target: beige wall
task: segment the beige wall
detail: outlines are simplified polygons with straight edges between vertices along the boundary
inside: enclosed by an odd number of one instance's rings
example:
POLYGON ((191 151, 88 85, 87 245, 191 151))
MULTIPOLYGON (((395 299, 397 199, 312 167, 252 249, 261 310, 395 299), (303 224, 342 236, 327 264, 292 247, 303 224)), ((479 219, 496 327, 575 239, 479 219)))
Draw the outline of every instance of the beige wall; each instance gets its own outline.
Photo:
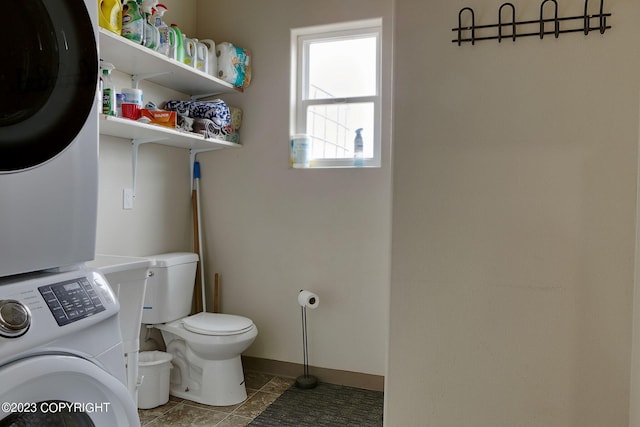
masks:
MULTIPOLYGON (((564 34, 559 40, 530 38, 500 44, 490 41, 459 47, 450 42, 460 7, 473 6, 479 23, 494 22, 501 1, 433 2, 395 0, 394 180, 391 311, 387 313, 390 188, 388 139, 383 169, 371 171, 299 171, 287 169, 289 28, 383 15, 388 30, 387 1, 296 2, 198 1, 196 16, 189 14, 193 0, 179 9, 168 1, 167 18, 201 38, 232 41, 254 50, 254 82, 245 94, 226 99, 244 109, 243 149, 202 154, 207 272, 222 273, 222 310, 247 315, 257 322, 261 332, 249 355, 287 361, 300 362, 299 312, 294 297, 301 287, 321 293, 321 308, 309 313, 311 364, 383 375, 386 337, 390 317, 386 420, 388 426, 639 426, 637 391, 630 396, 632 325, 638 127, 640 6, 635 0, 607 0, 613 30, 603 35, 564 34), (360 252, 372 263, 364 265, 353 255, 360 252)), ((122 188, 131 182, 129 142, 101 137, 101 176, 98 252, 138 255, 191 248, 190 208, 187 151, 154 145, 141 147, 135 210, 122 211, 122 188)), ((520 19, 534 19, 540 10, 538 0, 516 2, 520 19)), ((560 16, 582 14, 583 0, 560 1, 560 16)), ((174 97, 150 86, 144 94, 174 97)), ((634 379, 640 375, 635 361, 634 379)))
MULTIPOLYGON (((123 210, 123 188, 132 188, 133 182, 131 141, 107 136, 100 136, 100 173, 96 253, 141 256, 173 251, 192 251, 191 204, 191 194, 189 180, 189 154, 187 150, 153 144, 145 144, 140 147, 137 165, 136 194, 133 210, 123 210)), ((176 23, 187 32, 195 32, 196 0, 167 0, 162 2, 170 9, 165 15, 167 23, 176 23)), ((145 101, 152 101, 159 105, 167 99, 183 99, 186 95, 141 80, 140 87, 143 91, 145 101)), ((131 87, 131 77, 117 71, 113 72, 115 88, 131 87)))
MULTIPOLYGON (((240 106, 245 114, 241 133, 242 149, 199 155, 203 173, 203 210, 205 214, 206 266, 211 278, 215 270, 221 274, 222 311, 247 315, 254 320, 261 332, 247 355, 297 363, 302 362, 300 308, 296 302, 298 291, 303 288, 315 291, 321 298, 320 308, 308 313, 310 365, 382 375, 386 366, 386 346, 388 319, 389 256, 390 238, 390 129, 388 120, 383 129, 383 168, 366 170, 293 170, 288 167, 290 42, 290 28, 382 16, 390 25, 391 3, 381 0, 305 2, 282 0, 264 2, 234 0, 230 1, 198 1, 198 37, 232 42, 253 52, 253 82, 244 94, 225 98, 230 105, 240 106)), ((385 78, 390 79, 390 32, 385 39, 385 78)), ((384 112, 389 117, 391 104, 387 102, 384 112)), ((389 95, 390 87, 388 83, 383 90, 389 95)))
MULTIPOLYGON (((243 108, 242 149, 198 154, 202 167, 201 181, 206 280, 211 289, 214 271, 221 274, 221 311, 245 315, 255 320, 260 334, 246 355, 288 362, 302 363, 301 323, 297 295, 300 288, 310 289, 320 294, 321 306, 308 314, 310 365, 380 375, 385 372, 388 323, 391 188, 390 175, 390 121, 384 124, 382 169, 302 171, 288 168, 290 28, 381 16, 390 27, 391 3, 381 0, 340 1, 305 3, 304 7, 297 1, 197 1, 197 13, 189 14, 175 8, 182 2, 167 2, 166 21, 176 23, 191 36, 231 42, 253 50, 253 82, 244 94, 225 97, 227 103, 243 108)), ((102 136, 98 252, 131 255, 147 255, 168 250, 191 250, 191 222, 188 151, 149 144, 140 149, 135 210, 122 211, 122 189, 131 183, 130 142, 102 136)), ((144 96, 160 102, 164 96, 180 96, 146 84, 144 96)), ((385 78, 390 79, 391 31, 385 34, 385 78)), ((390 84, 384 86, 386 101, 383 114, 390 117, 390 84)), ((127 86, 126 76, 117 76, 127 86)))
MULTIPOLYGON (((563 34, 560 39, 531 37, 512 42, 486 41, 460 47, 451 42, 460 7, 475 7, 477 24, 495 23, 501 0, 439 1, 395 0, 394 143, 392 273, 386 424, 390 426, 550 427, 627 426, 629 411, 638 129, 640 5, 636 0, 607 1, 604 7, 612 12, 612 30, 603 35, 563 34)), ((537 18, 540 0, 516 1, 518 20, 537 18)), ((585 4, 582 0, 560 2, 559 16, 580 15, 585 4)))

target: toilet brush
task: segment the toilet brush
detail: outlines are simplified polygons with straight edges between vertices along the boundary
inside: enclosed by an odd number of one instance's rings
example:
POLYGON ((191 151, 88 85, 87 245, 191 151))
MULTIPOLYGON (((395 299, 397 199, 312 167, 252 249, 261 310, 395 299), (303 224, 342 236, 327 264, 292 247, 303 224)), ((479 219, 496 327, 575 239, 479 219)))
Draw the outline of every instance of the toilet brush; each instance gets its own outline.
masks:
POLYGON ((303 389, 313 389, 317 384, 317 378, 309 374, 309 356, 308 349, 307 328, 306 311, 307 307, 316 308, 320 299, 316 295, 309 292, 301 290, 299 296, 299 302, 301 306, 302 327, 303 343, 303 366, 304 370, 303 375, 296 377, 296 387, 303 389))

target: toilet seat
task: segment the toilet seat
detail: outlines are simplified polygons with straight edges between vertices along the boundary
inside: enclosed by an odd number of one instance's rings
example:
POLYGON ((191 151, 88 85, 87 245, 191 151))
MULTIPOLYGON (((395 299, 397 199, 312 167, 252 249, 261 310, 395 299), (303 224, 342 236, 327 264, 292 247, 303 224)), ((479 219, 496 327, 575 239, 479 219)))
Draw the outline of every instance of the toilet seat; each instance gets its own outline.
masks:
POLYGON ((201 312, 187 317, 182 320, 183 325, 186 330, 202 335, 221 336, 234 335, 241 334, 248 331, 254 326, 252 320, 242 316, 225 314, 201 312))

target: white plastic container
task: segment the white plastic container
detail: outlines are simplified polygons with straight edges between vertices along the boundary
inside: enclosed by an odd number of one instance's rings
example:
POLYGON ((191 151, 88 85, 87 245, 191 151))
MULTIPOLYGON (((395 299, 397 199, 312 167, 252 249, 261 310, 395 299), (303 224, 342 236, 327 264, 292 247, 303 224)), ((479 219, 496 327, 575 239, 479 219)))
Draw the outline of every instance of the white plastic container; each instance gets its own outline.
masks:
POLYGON ((163 405, 167 403, 169 398, 171 361, 173 357, 171 354, 159 351, 147 351, 139 353, 139 359, 138 363, 140 380, 141 383, 138 392, 138 409, 148 409, 163 405))
POLYGON ((143 91, 139 89, 131 88, 122 88, 121 92, 124 96, 123 103, 130 103, 139 105, 142 109, 143 105, 143 91))
POLYGON ((217 78, 217 57, 216 53, 215 42, 211 39, 205 39, 199 41, 204 44, 208 50, 208 65, 207 69, 209 74, 217 78))
POLYGON ((290 166, 294 168, 307 168, 310 166, 311 156, 311 136, 304 134, 291 135, 290 146, 290 166))

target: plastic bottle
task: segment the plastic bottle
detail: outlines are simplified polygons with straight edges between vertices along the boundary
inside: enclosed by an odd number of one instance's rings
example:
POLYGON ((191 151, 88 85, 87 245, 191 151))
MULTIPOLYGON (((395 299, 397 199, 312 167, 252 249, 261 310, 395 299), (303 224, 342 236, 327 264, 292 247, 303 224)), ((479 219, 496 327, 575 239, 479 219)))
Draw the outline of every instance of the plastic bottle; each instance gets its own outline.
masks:
POLYGON ((213 76, 217 77, 217 59, 215 43, 212 39, 206 39, 199 41, 207 47, 208 51, 208 65, 207 69, 209 74, 213 76))
POLYGON ((359 167, 364 165, 363 148, 363 139, 361 133, 363 129, 360 128, 355 131, 356 135, 354 141, 354 153, 353 166, 359 167))
POLYGON ((124 100, 124 94, 120 93, 116 93, 116 116, 118 117, 122 117, 122 104, 124 100))
POLYGON ((144 19, 140 12, 140 8, 138 2, 135 0, 126 0, 123 5, 122 20, 122 36, 137 43, 142 44, 144 37, 144 19))
POLYGON ((158 52, 163 54, 169 56, 171 45, 170 39, 171 35, 171 31, 168 25, 164 22, 163 15, 169 9, 163 4, 157 4, 155 9, 153 22, 155 26, 158 30, 159 36, 159 45, 157 49, 158 52))
MULTIPOLYGON (((100 100, 102 100, 103 96, 103 88, 104 84, 103 80, 102 67, 100 67, 99 71, 98 92, 98 96, 100 100)), ((98 114, 102 113, 102 101, 101 101, 97 104, 98 110, 98 114)), ((101 60, 101 64, 102 66, 102 62, 101 60)))
POLYGON ((114 85, 111 78, 111 71, 115 68, 111 63, 101 62, 102 78, 101 76, 102 84, 102 113, 106 115, 115 116, 116 114, 116 94, 114 85))
POLYGON ((157 0, 143 0, 141 8, 144 22, 143 31, 143 45, 155 51, 159 46, 160 42, 159 30, 154 26, 152 18, 154 9, 157 4, 157 0))
POLYGON ((176 24, 171 24, 170 28, 174 35, 173 55, 169 56, 180 62, 184 62, 184 55, 183 36, 181 31, 176 24))
POLYGON ((99 0, 98 5, 99 23, 100 27, 104 28, 121 36, 122 22, 122 5, 121 0, 99 0))
POLYGON ((196 69, 208 74, 209 59, 208 57, 209 53, 208 46, 203 43, 197 39, 193 39, 195 43, 195 58, 194 56, 195 63, 194 65, 196 69))
POLYGON ((182 34, 183 38, 182 42, 183 46, 183 63, 188 66, 195 68, 196 64, 196 55, 197 57, 196 49, 197 45, 195 39, 189 38, 184 33, 182 34))

